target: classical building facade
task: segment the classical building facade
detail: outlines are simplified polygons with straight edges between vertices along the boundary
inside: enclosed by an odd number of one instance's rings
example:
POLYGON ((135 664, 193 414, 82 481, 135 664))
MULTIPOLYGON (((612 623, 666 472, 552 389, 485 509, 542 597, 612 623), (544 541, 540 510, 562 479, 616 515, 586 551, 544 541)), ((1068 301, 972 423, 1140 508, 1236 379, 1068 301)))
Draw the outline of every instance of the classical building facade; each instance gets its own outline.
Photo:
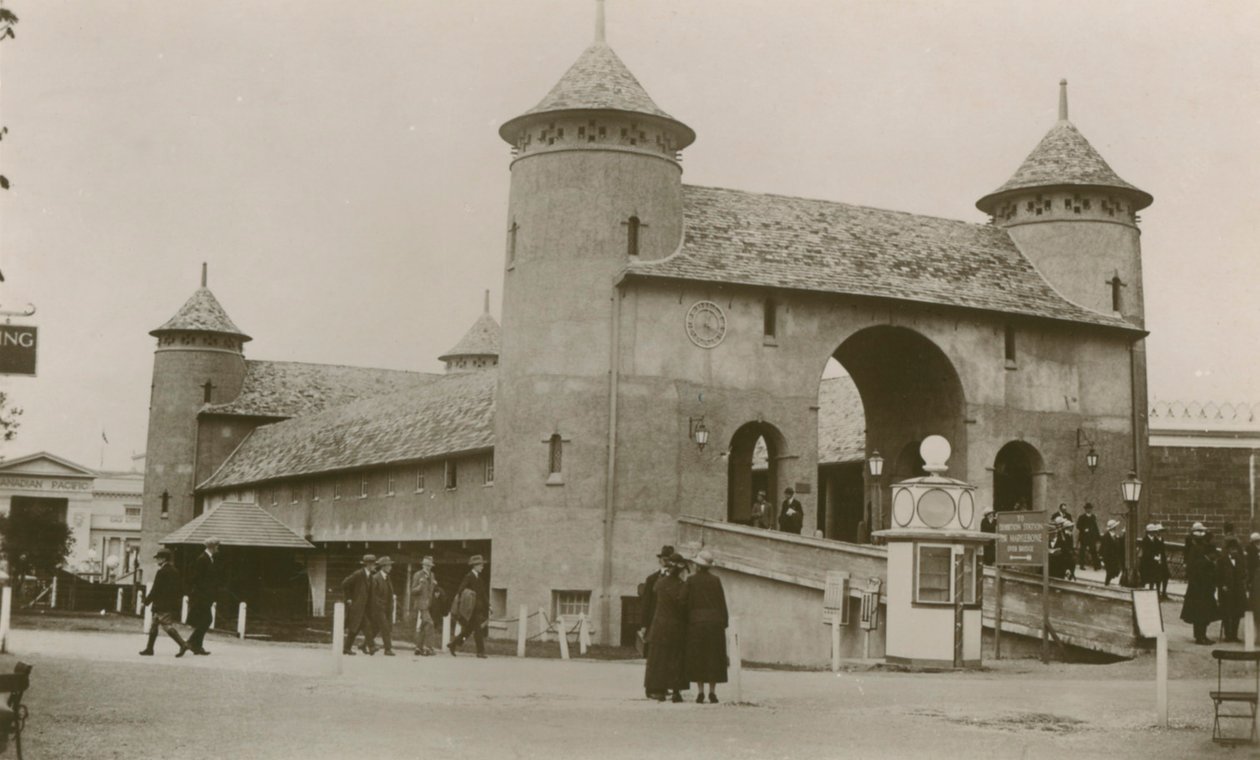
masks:
POLYGON ((758 487, 776 500, 791 486, 806 507, 806 532, 852 541, 860 523, 887 528, 889 484, 922 472, 917 446, 929 434, 942 434, 954 445, 950 474, 975 484, 981 508, 1042 508, 1093 501, 1103 514, 1122 512, 1117 485, 1131 469, 1146 473, 1146 386, 1138 213, 1152 197, 1119 178, 1068 119, 1065 89, 1061 91, 1060 118, 1008 181, 976 202, 989 223, 958 221, 840 203, 683 184, 681 154, 698 136, 658 106, 602 38, 602 32, 537 106, 506 122, 499 132, 511 151, 501 337, 487 314, 444 359, 448 373, 436 375, 246 361, 243 335, 204 288, 157 331, 144 536, 153 543, 209 508, 239 501, 254 502, 316 548, 305 556, 314 610, 357 553, 443 554, 451 570, 469 553, 489 554, 495 611, 545 607, 558 613, 589 612, 600 640, 616 643, 636 621, 637 585, 682 515, 743 522, 758 487), (888 464, 874 481, 860 462, 878 450, 888 464), (844 367, 848 386, 821 379, 831 359, 844 367), (1085 465, 1090 448, 1100 456, 1096 471, 1085 465))

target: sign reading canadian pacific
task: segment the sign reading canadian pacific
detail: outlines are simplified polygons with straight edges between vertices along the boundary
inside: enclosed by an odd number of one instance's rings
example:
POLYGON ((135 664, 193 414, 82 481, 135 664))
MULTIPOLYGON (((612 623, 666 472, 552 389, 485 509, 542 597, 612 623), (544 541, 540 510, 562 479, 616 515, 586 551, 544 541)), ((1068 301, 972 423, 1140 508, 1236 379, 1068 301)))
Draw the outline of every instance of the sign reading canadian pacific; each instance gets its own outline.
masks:
POLYGON ((89 491, 92 487, 91 481, 87 480, 83 481, 63 479, 16 476, 0 476, 0 489, 41 490, 64 491, 89 491))
POLYGON ((36 375, 37 328, 33 326, 9 325, 0 325, 0 374, 23 375, 36 375))
POLYGON ((1044 563, 1047 543, 1046 516, 1044 511, 997 512, 996 541, 996 552, 995 561, 996 565, 1040 566, 1044 563))

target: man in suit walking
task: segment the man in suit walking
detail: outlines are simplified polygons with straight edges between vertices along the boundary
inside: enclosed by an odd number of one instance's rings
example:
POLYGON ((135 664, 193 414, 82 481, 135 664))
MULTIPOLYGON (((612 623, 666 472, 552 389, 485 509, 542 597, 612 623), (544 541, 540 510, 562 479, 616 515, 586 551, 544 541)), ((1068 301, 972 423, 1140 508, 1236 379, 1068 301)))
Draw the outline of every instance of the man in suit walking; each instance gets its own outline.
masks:
POLYGON ((171 563, 171 552, 167 549, 161 549, 155 554, 159 567, 155 574, 152 587, 146 596, 146 604, 152 605, 152 623, 148 632, 147 646, 139 654, 143 656, 152 656, 159 629, 163 630, 180 646, 176 657, 181 657, 189 650, 189 645, 180 635, 175 626, 182 608, 182 597, 179 573, 171 563))
POLYGON ((484 574, 485 562, 481 555, 473 555, 469 561, 471 569, 461 582, 453 601, 453 612, 460 624, 459 634, 452 639, 448 646, 451 655, 456 656, 458 648, 465 642, 470 635, 474 638, 478 658, 486 658, 484 645, 485 635, 483 627, 489 616, 489 607, 488 594, 484 574))
POLYGON ((412 600, 412 605, 416 612, 415 645, 414 654, 428 656, 434 654, 434 650, 428 645, 435 630, 435 624, 431 612, 437 587, 436 579, 433 573, 434 560, 432 556, 425 556, 422 560, 420 569, 411 577, 409 590, 412 600))
POLYGON ((789 487, 785 489, 783 501, 779 518, 780 531, 800 535, 803 524, 803 507, 800 501, 796 499, 794 489, 789 487))
POLYGON ((368 611, 372 583, 370 581, 376 565, 376 556, 367 553, 362 559, 362 566, 342 581, 342 592, 346 607, 346 637, 343 649, 344 654, 354 655, 353 644, 361 630, 365 637, 364 651, 371 654, 370 646, 373 638, 368 611))
POLYGON ((187 642, 194 655, 207 655, 211 654, 203 647, 204 638, 211 624, 211 608, 218 598, 221 586, 221 574, 216 557, 220 543, 217 537, 209 537, 204 543, 205 551, 199 555, 194 562, 189 581, 189 610, 187 622, 194 629, 187 642))
POLYGON ((383 556, 376 562, 376 572, 370 576, 371 588, 368 609, 371 633, 368 646, 370 653, 375 651, 375 634, 381 635, 384 648, 383 656, 395 656, 392 645, 392 628, 394 608, 394 598, 393 589, 388 576, 393 564, 391 557, 383 556))

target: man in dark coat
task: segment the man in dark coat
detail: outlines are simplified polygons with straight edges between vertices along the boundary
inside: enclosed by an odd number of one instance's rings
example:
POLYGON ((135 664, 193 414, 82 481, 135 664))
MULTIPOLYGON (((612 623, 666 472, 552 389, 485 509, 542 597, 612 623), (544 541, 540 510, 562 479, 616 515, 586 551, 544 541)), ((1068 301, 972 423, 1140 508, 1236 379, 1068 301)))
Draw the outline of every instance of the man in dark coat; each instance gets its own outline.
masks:
POLYGON ((187 642, 195 655, 207 655, 211 654, 203 647, 204 638, 211 624, 212 606, 218 599, 222 583, 222 575, 216 557, 220 543, 218 538, 210 537, 204 541, 205 550, 194 561, 189 580, 189 610, 187 622, 194 629, 187 642))
POLYGON ((1069 572, 1074 561, 1071 543, 1066 531, 1067 531, 1069 524, 1061 515, 1056 514, 1050 525, 1050 534, 1048 540, 1049 564, 1049 574, 1051 578, 1065 579, 1069 576, 1069 572))
POLYGON ((375 569, 376 557, 370 553, 362 557, 362 566, 343 580, 341 589, 346 607, 346 637, 342 653, 352 655, 354 643, 361 630, 365 634, 364 651, 371 654, 370 646, 374 637, 368 612, 372 588, 371 579, 375 569))
POLYGON ((176 657, 181 657, 189 650, 189 645, 180 635, 175 625, 182 609, 182 597, 180 577, 178 572, 171 563, 171 551, 162 548, 155 554, 159 567, 155 574, 152 586, 146 596, 146 603, 152 607, 152 620, 145 649, 138 653, 143 656, 152 656, 159 629, 163 630, 180 646, 176 657))
MULTIPOLYGON (((1146 534, 1142 539, 1139 546, 1139 564, 1140 580, 1143 585, 1158 591, 1161 599, 1165 599, 1167 595, 1167 586, 1170 574, 1167 550, 1162 534, 1163 527, 1158 522, 1146 525, 1146 534)), ((1193 564, 1195 552, 1190 550, 1192 544, 1188 544, 1184 562, 1187 569, 1193 564)), ((1200 532, 1192 531, 1196 536, 1195 541, 1206 538, 1206 530, 1200 532)), ((1198 528, 1202 528, 1201 524, 1195 523, 1198 528)))
POLYGON ((785 488, 784 494, 785 498, 782 504, 779 519, 779 526, 781 531, 799 535, 802 529, 804 512, 801 502, 795 498, 794 488, 785 488))
POLYGON ((1210 623, 1220 618, 1214 595, 1215 590, 1216 554, 1214 547, 1209 543, 1204 543, 1199 550, 1189 555, 1186 570, 1188 583, 1180 618, 1184 621, 1192 624, 1196 644, 1212 644, 1214 640, 1207 638, 1207 628, 1210 623))
POLYGON ((1099 527, 1092 503, 1086 502, 1083 507, 1084 512, 1078 519, 1076 524, 1079 555, 1078 565, 1083 568, 1087 564, 1093 569, 1098 569, 1100 565, 1098 550, 1098 543, 1100 536, 1099 527))
POLYGON ((371 586, 368 609, 372 632, 368 651, 375 651, 375 634, 381 635, 384 647, 383 656, 395 656, 392 645, 392 626, 394 607, 394 593, 388 577, 393 564, 391 557, 383 556, 376 561, 376 572, 369 577, 371 586))
POLYGON ((477 658, 485 658, 485 634, 484 629, 489 617, 489 605, 488 592, 484 575, 485 562, 481 555, 473 555, 468 562, 472 568, 462 581, 456 592, 452 604, 452 614, 458 619, 460 626, 459 634, 454 637, 447 646, 452 656, 456 656, 458 648, 465 642, 470 635, 474 638, 477 658))
POLYGON ((1246 551, 1248 574, 1249 600, 1249 606, 1252 616, 1253 625, 1260 627, 1260 532, 1252 532, 1250 536, 1250 541, 1246 551))
POLYGON ((685 592, 683 582, 680 577, 686 566, 686 561, 676 552, 671 558, 666 574, 656 582, 655 606, 649 635, 650 647, 645 668, 644 687, 649 697, 661 701, 672 691, 672 702, 683 702, 681 692, 689 686, 685 669, 686 634, 687 626, 685 592))
POLYGON ((1222 622, 1222 640, 1226 642, 1239 642, 1238 631, 1239 623, 1247 607, 1246 586, 1247 582, 1246 559, 1236 538, 1226 538, 1224 551, 1216 563, 1216 579, 1218 607, 1222 622))
MULTIPOLYGON (((990 508, 984 515, 981 521, 980 530, 985 533, 996 534, 997 521, 995 512, 990 508)), ((986 566, 995 564, 996 547, 996 539, 985 542, 983 550, 983 562, 986 566)))
POLYGON ((1101 548, 1102 560, 1105 570, 1105 585, 1109 585, 1112 580, 1118 578, 1122 573, 1124 568, 1125 554, 1124 540, 1119 531, 1120 523, 1117 519, 1110 519, 1106 524, 1107 531, 1101 539, 1101 548))
POLYGON ((641 630, 644 643, 644 655, 646 658, 649 645, 649 635, 652 618, 655 607, 655 584, 666 573, 675 550, 672 545, 664 545, 657 556, 659 568, 655 570, 645 579, 641 596, 641 630))

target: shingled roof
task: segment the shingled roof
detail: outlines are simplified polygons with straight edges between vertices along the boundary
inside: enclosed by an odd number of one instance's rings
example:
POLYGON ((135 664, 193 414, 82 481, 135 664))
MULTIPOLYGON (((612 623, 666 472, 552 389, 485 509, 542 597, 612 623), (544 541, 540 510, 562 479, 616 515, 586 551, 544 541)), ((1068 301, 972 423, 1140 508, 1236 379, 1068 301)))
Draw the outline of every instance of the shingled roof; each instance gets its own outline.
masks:
POLYGON ((497 372, 488 370, 481 372, 440 376, 421 388, 363 400, 255 429, 210 478, 200 485, 200 489, 217 489, 290 477, 434 458, 493 447, 493 403, 497 372))
POLYGON ((158 541, 164 545, 203 545, 207 538, 217 538, 223 546, 311 549, 315 547, 282 523, 278 519, 255 504, 222 502, 158 541))
POLYGON ((202 286, 189 298, 173 317, 161 326, 151 331, 151 335, 158 336, 162 333, 172 331, 197 331, 223 333, 236 336, 245 341, 251 340, 250 336, 243 333, 231 320, 210 290, 202 286))
POLYGON ((499 356, 501 325, 487 312, 482 314, 458 343, 439 357, 440 362, 461 356, 499 356))
POLYGON ((630 263, 623 274, 632 276, 747 285, 885 298, 1101 325, 1132 331, 1138 329, 1117 317, 1088 310, 1063 298, 1041 277, 1004 230, 990 226, 834 202, 705 187, 684 186, 684 242, 678 251, 665 259, 630 263))
POLYGON ((819 390, 819 426, 818 461, 820 465, 862 461, 865 457, 865 421, 863 404, 855 384, 849 376, 822 379, 819 390))
POLYGON ((990 214, 997 199, 1013 191, 1034 188, 1061 186, 1094 187, 1121 190, 1133 194, 1136 199, 1135 207, 1138 211, 1154 202, 1152 196, 1120 178, 1073 124, 1066 120, 1060 120, 1042 139, 1011 178, 996 190, 977 201, 976 207, 990 214))
POLYGON ((441 376, 427 373, 321 364, 248 360, 242 390, 235 400, 227 403, 203 407, 202 413, 286 418, 307 414, 362 399, 425 386, 441 376))

